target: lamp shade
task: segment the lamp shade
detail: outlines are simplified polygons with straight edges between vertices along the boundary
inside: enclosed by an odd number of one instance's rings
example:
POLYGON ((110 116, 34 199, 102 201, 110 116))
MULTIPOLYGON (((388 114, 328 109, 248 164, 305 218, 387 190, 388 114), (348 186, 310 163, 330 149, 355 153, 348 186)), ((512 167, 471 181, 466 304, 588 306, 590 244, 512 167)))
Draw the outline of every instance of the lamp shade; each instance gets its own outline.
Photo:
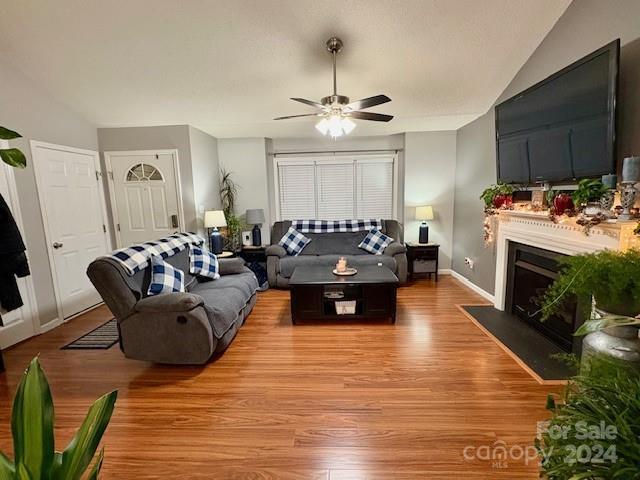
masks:
POLYGON ((207 228, 222 227, 226 227, 227 225, 223 210, 214 210, 212 211, 206 211, 204 218, 204 227, 207 228))
POLYGON ((246 209, 246 223, 250 225, 262 224, 265 220, 264 212, 263 209, 246 209))
POLYGON ((433 220, 434 216, 433 210, 432 206, 428 205, 429 206, 422 206, 416 207, 415 218, 420 221, 433 220))

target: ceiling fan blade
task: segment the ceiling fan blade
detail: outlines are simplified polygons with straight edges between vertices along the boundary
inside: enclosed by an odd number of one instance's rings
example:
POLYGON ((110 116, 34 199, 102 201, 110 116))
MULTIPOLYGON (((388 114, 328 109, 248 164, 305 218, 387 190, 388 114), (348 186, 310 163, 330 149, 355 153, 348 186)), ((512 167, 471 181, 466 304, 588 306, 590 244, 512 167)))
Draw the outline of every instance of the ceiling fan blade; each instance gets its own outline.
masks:
POLYGON ((321 103, 301 98, 293 98, 292 96, 291 100, 293 100, 310 106, 322 109, 326 108, 321 103))
POLYGON ((385 95, 378 95, 366 98, 350 103, 343 108, 353 111, 364 109, 383 104, 391 101, 391 99, 385 95))
POLYGON ((388 122, 394 118, 393 116, 389 115, 369 112, 356 111, 347 113, 348 116, 356 119, 365 120, 385 122, 388 122))
POLYGON ((305 114, 297 115, 285 116, 274 118, 274 120, 279 120, 295 118, 302 117, 314 116, 318 116, 319 115, 314 113, 312 114, 305 114))

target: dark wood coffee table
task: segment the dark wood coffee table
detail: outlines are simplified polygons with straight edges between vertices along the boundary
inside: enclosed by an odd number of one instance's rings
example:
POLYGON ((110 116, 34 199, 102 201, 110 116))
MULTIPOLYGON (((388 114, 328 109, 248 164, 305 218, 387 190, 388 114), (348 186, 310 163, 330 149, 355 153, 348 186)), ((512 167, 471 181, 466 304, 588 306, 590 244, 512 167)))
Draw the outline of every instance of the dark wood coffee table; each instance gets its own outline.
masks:
POLYGON ((396 293, 399 282, 395 274, 386 266, 358 266, 358 273, 352 276, 340 276, 332 274, 332 267, 320 266, 304 266, 296 267, 289 281, 291 301, 291 311, 293 325, 301 320, 386 318, 395 324, 396 310, 396 293), (337 314, 335 301, 356 301, 355 314, 337 314))

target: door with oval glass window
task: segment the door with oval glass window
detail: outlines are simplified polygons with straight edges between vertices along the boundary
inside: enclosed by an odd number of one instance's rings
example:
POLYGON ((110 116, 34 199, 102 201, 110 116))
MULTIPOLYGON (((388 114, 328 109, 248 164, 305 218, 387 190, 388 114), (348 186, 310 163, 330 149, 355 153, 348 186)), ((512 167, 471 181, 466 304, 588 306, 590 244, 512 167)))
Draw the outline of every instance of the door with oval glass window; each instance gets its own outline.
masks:
POLYGON ((106 152, 105 157, 109 173, 109 181, 117 244, 122 247, 154 240, 171 234, 180 230, 180 211, 177 185, 176 156, 175 152, 106 152))

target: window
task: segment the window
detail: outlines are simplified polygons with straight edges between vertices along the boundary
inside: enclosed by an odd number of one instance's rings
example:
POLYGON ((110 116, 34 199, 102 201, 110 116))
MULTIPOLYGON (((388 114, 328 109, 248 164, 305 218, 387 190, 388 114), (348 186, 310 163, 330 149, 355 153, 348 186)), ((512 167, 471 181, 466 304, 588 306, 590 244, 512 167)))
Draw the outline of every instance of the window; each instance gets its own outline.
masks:
POLYGON ((275 163, 276 198, 278 218, 282 220, 311 219, 332 220, 366 218, 390 219, 395 217, 395 156, 390 155, 382 156, 365 156, 351 157, 335 156, 304 158, 276 158, 275 163))
POLYGON ((130 168, 126 176, 126 182, 140 182, 154 180, 158 180, 162 181, 163 177, 161 173, 157 168, 152 165, 148 164, 140 163, 130 168))

